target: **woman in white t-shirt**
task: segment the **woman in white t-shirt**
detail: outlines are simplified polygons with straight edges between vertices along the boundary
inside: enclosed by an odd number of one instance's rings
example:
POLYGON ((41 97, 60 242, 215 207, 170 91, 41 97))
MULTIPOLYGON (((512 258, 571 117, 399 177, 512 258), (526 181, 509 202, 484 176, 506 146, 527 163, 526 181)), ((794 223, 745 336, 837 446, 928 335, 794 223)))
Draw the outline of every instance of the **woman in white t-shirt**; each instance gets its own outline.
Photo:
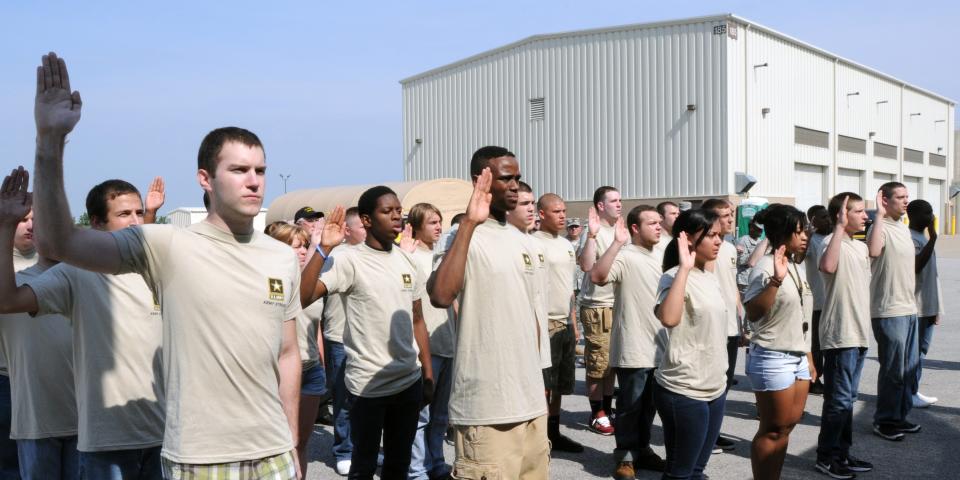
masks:
POLYGON ((717 257, 722 240, 719 218, 712 210, 688 210, 679 215, 673 226, 673 238, 664 250, 663 273, 658 289, 655 313, 666 329, 667 339, 661 362, 655 373, 657 384, 654 394, 655 403, 663 424, 666 459, 665 478, 701 478, 720 431, 726 398, 727 340, 726 336, 727 306, 721 294, 717 277, 708 267, 717 257))
POLYGON ((802 416, 811 380, 815 375, 810 349, 811 334, 810 325, 813 308, 813 296, 802 264, 796 262, 806 250, 807 236, 807 220, 804 213, 789 205, 774 204, 759 213, 757 222, 763 225, 773 253, 765 255, 752 270, 744 297, 747 316, 754 328, 747 360, 746 371, 756 396, 760 420, 758 431, 753 440, 750 454, 755 479, 774 479, 780 476, 790 433, 802 416))

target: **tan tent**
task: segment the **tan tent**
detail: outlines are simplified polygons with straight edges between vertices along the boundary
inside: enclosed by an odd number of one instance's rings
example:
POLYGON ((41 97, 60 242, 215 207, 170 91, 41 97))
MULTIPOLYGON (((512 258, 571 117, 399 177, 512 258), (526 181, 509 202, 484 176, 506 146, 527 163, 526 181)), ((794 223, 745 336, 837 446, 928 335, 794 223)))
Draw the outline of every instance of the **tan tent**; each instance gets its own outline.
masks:
MULTIPOLYGON (((471 183, 461 179, 443 178, 433 180, 383 183, 397 193, 406 214, 413 205, 423 202, 434 204, 442 213, 444 229, 449 227, 451 218, 458 213, 464 212, 472 192, 473 188, 471 183)), ((296 211, 305 206, 327 213, 339 204, 346 208, 356 206, 361 193, 376 184, 369 185, 328 187, 316 189, 300 190, 287 193, 274 200, 269 207, 267 215, 267 223, 282 220, 292 220, 296 211)))

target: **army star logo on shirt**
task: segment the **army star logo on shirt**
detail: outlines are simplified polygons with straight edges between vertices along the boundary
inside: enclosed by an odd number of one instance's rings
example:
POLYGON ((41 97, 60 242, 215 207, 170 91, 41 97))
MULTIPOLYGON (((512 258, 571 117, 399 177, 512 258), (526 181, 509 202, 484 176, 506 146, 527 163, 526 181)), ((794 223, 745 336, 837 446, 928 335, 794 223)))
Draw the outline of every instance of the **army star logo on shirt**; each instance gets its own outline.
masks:
POLYGON ((413 286, 412 275, 408 274, 401 274, 404 289, 412 289, 413 286))
POLYGON ((545 258, 543 254, 541 253, 542 254, 538 254, 538 258, 541 264, 545 263, 545 258))
POLYGON ((283 283, 280 279, 272 278, 268 278, 268 283, 269 287, 268 291, 270 300, 279 301, 284 301, 284 288, 283 283))
POLYGON ((527 269, 532 269, 532 260, 530 256, 526 253, 522 253, 522 257, 524 265, 527 269))

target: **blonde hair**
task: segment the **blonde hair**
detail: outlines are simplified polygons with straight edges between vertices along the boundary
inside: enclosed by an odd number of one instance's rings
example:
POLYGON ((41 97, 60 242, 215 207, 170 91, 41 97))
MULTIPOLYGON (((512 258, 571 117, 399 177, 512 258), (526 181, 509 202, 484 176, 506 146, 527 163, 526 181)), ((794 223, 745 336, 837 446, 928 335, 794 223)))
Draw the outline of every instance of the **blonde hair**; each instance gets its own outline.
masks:
POLYGON ((309 247, 310 243, 310 236, 305 229, 297 225, 293 225, 283 222, 273 222, 268 228, 268 234, 275 239, 292 246, 294 238, 299 238, 303 246, 309 247))
POLYGON ((427 220, 429 213, 435 213, 440 219, 442 222, 442 215, 438 208, 429 203, 418 203, 411 208, 408 215, 408 220, 415 234, 419 231, 427 220))

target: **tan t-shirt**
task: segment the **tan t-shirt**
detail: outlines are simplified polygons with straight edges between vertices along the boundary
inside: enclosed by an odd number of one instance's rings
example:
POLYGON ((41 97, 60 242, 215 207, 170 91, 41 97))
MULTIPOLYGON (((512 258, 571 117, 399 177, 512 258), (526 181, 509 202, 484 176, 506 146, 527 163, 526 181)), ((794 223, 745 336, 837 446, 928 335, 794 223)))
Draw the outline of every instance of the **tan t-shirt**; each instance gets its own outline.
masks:
MULTIPOLYGON (((870 310, 870 282, 871 272, 868 248, 866 244, 844 235, 842 240, 836 273, 832 274, 821 272, 824 282, 825 299, 819 323, 820 346, 822 350, 829 349, 857 347, 869 347, 872 329, 870 310)), ((824 255, 833 236, 829 235, 825 238, 820 256, 824 255)))
MULTIPOLYGON (((428 297, 424 297, 422 303, 423 316, 430 338, 430 355, 447 358, 453 358, 455 349, 456 328, 455 315, 452 307, 444 309, 433 307, 428 297)), ((438 266, 442 257, 423 247, 419 247, 412 256, 418 267, 428 277, 435 270, 434 265, 438 266)))
POLYGON ((73 359, 79 419, 79 451, 90 452, 150 448, 162 445, 164 422, 161 357, 162 331, 161 312, 143 278, 139 274, 106 275, 85 270, 66 264, 59 264, 39 276, 26 281, 36 295, 39 309, 36 315, 61 314, 73 324, 73 359))
POLYGON ((520 232, 525 249, 534 253, 531 257, 535 270, 535 276, 533 300, 537 325, 539 331, 538 338, 539 343, 538 347, 541 369, 552 367, 552 361, 550 348, 548 307, 546 294, 548 287, 549 274, 548 273, 543 245, 530 234, 524 232, 520 232))
MULTIPOLYGON (((325 298, 322 320, 323 335, 326 340, 339 343, 343 343, 343 336, 346 323, 345 302, 346 294, 328 294, 325 298)), ((322 271, 328 270, 335 262, 336 255, 349 249, 357 248, 357 245, 352 245, 345 243, 333 249, 325 262, 322 271)))
POLYGON ((916 279, 915 272, 915 248, 908 228, 904 223, 885 217, 880 221, 884 222, 883 234, 884 246, 880 256, 872 259, 871 268, 872 272, 871 283, 871 317, 876 318, 886 318, 900 316, 913 315, 917 313, 915 290, 916 279))
POLYGON ((140 272, 161 303, 163 319, 163 367, 167 401, 165 431, 162 455, 173 462, 191 464, 223 463, 262 458, 293 450, 292 437, 279 397, 279 357, 282 344, 284 322, 294 320, 301 311, 299 297, 300 270, 297 259, 289 246, 257 231, 238 237, 205 221, 184 228, 162 225, 145 225, 112 232, 122 257, 121 273, 140 272))
MULTIPOLYGON (((727 306, 722 297, 716 273, 695 268, 690 271, 687 279, 684 297, 684 308, 681 320, 677 326, 665 329, 667 333, 667 342, 659 367, 656 371, 655 377, 659 385, 675 393, 699 400, 709 401, 720 397, 726 391, 726 371, 728 363, 726 346, 727 306)), ((657 305, 666 299, 679 268, 675 266, 661 276, 657 294, 657 305)))
POLYGON ((813 310, 816 311, 822 310, 825 298, 825 292, 823 280, 819 270, 819 261, 821 257, 821 253, 826 245, 824 235, 815 233, 810 236, 804 260, 804 264, 806 271, 806 281, 810 285, 814 303, 813 310))
POLYGON ((655 247, 651 250, 629 243, 620 250, 608 274, 608 281, 615 284, 617 301, 614 306, 614 320, 610 346, 610 367, 631 368, 653 368, 658 366, 666 343, 666 332, 661 323, 654 313, 654 307, 657 302, 657 289, 662 272, 663 251, 655 247))
POLYGON ((715 263, 715 272, 717 276, 721 294, 727 307, 727 321, 726 336, 736 336, 740 334, 740 324, 738 316, 738 305, 739 291, 736 280, 737 274, 737 254, 736 247, 728 241, 722 241, 715 263))
POLYGON ((28 254, 24 254, 15 248, 13 249, 14 271, 18 272, 34 265, 38 262, 39 257, 36 251, 31 252, 28 254))
MULTIPOLYGON (((765 316, 752 322, 753 331, 751 342, 771 350, 801 354, 809 352, 812 337, 811 326, 813 307, 813 296, 809 285, 806 280, 804 265, 788 262, 787 268, 788 272, 781 285, 777 290, 773 304, 765 316)), ((744 294, 744 301, 748 302, 760 295, 770 282, 774 272, 774 256, 768 253, 758 261, 751 271, 748 285, 744 294)))
MULTIPOLYGON (((936 252, 934 251, 923 269, 916 276, 915 295, 919 317, 926 317, 944 315, 942 299, 941 285, 938 274, 936 252)), ((910 233, 915 247, 915 253, 919 254, 929 241, 923 233, 911 229, 910 233)))
MULTIPOLYGON (((60 315, 43 315, 32 317, 28 313, 0 315, 0 356, 7 360, 11 385, 12 418, 10 438, 16 440, 32 440, 77 435, 77 407, 73 375, 73 363, 72 332, 68 321, 60 315)), ((16 274, 17 286, 37 278, 45 269, 36 264, 16 274)))
MULTIPOLYGON (((590 274, 584 275, 579 298, 579 302, 582 307, 592 308, 599 307, 612 307, 615 301, 613 285, 609 284, 602 286, 596 286, 590 279, 590 274)), ((615 236, 615 227, 602 224, 595 239, 596 243, 596 259, 600 258, 609 246, 613 243, 615 236)), ((589 229, 585 229, 581 236, 577 256, 581 255, 588 239, 589 229)))
POLYGON ((673 239, 669 232, 665 230, 661 230, 661 235, 659 240, 655 248, 661 251, 661 256, 666 248, 673 239))
POLYGON ((452 391, 449 403, 450 423, 454 425, 495 425, 527 421, 547 413, 540 357, 538 353, 536 312, 533 302, 536 277, 535 252, 528 250, 523 234, 513 227, 490 219, 476 228, 470 242, 466 263, 463 289, 460 295, 460 313, 457 332, 457 347, 454 359, 452 391))
POLYGON ((319 356, 318 337, 322 315, 324 308, 324 299, 317 300, 302 311, 297 317, 298 337, 298 343, 302 364, 302 369, 306 370, 319 364, 320 360, 319 356))
POLYGON ((573 294, 573 290, 570 279, 579 268, 576 263, 576 256, 572 244, 564 237, 552 235, 546 232, 538 231, 533 236, 538 241, 543 252, 546 271, 546 290, 545 294, 547 313, 551 328, 559 328, 558 323, 566 324, 569 320, 571 310, 570 301, 573 294))
POLYGON ((344 333, 344 345, 347 357, 345 375, 346 387, 353 395, 370 398, 396 394, 411 386, 421 377, 420 364, 417 356, 419 352, 413 335, 413 301, 425 299, 425 277, 408 254, 397 248, 382 252, 363 244, 342 252, 320 278, 331 294, 344 293, 348 295, 346 303, 346 327, 344 333))

